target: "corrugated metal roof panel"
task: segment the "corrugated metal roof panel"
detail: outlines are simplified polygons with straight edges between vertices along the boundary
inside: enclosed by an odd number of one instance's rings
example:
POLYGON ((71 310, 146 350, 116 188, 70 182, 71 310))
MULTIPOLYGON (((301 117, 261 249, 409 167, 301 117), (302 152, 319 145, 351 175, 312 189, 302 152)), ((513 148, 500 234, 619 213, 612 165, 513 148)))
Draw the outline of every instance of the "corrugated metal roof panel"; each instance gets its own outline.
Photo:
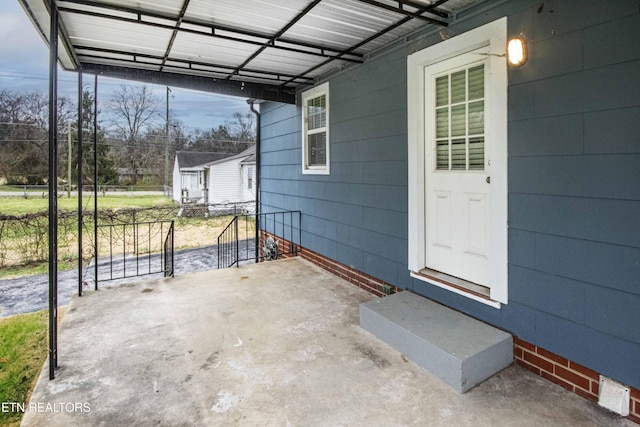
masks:
POLYGON ((226 0, 191 0, 185 17, 202 22, 227 26, 240 29, 248 29, 268 35, 273 35, 278 31, 283 28, 312 1, 306 0, 226 0))
POLYGON ((111 20, 106 18, 62 12, 61 16, 64 21, 71 42, 75 45, 111 49, 136 53, 163 55, 172 33, 170 30, 145 26, 129 22, 111 20))
MULTIPOLYGON (((183 1, 181 0, 100 0, 93 3, 104 4, 115 7, 128 8, 136 8, 146 10, 152 10, 161 13, 171 14, 177 17, 180 11, 183 1)), ((76 2, 73 7, 77 7, 76 2)), ((60 2, 61 4, 65 2, 60 2)))
POLYGON ((263 52, 250 62, 247 66, 253 69, 261 69, 266 71, 286 73, 297 75, 304 72, 308 69, 320 63, 324 60, 322 57, 294 52, 285 51, 272 48, 266 48, 263 52))
POLYGON ((339 70, 350 64, 345 61, 332 61, 314 70, 313 75, 317 76, 321 76, 325 74, 339 70))
MULTIPOLYGON (((104 7, 95 6, 91 4, 85 4, 66 1, 58 1, 58 7, 62 9, 65 8, 92 13, 102 13, 105 11, 104 7)), ((108 9, 108 14, 112 16, 122 18, 137 19, 137 14, 119 10, 115 9, 108 9)), ((104 4, 110 2, 101 2, 104 4)))
POLYGON ((188 33, 178 33, 177 35, 170 54, 171 58, 188 60, 235 67, 240 65, 251 55, 257 50, 258 46, 233 41, 188 33))
POLYGON ((377 8, 364 3, 353 0, 326 0, 321 3, 285 33, 285 37, 306 41, 317 44, 339 46, 345 49, 350 47, 369 37, 400 20, 403 16, 396 13, 377 8))

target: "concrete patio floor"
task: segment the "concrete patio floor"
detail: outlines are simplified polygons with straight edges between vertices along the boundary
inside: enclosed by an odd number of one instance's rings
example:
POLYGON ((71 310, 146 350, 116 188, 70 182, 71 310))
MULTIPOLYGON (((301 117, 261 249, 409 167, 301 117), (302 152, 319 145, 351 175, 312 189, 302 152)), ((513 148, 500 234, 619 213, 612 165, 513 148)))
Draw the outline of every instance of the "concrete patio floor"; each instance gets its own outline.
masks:
POLYGON ((59 330, 59 366, 55 380, 49 381, 46 363, 30 402, 34 410, 27 410, 22 426, 206 425, 225 426, 398 426, 407 425, 430 426, 546 426, 572 425, 587 426, 636 425, 514 365, 461 396, 446 385, 358 326, 358 305, 373 296, 299 258, 228 269, 210 271, 87 292, 82 298, 73 297, 59 330))

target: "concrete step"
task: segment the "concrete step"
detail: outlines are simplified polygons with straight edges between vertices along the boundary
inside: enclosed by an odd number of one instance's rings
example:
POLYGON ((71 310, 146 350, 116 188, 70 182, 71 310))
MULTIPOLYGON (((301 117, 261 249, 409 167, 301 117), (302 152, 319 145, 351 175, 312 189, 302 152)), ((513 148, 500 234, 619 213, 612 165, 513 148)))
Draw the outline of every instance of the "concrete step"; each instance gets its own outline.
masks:
POLYGON ((459 393, 463 393, 511 364, 513 359, 512 335, 411 292, 405 291, 379 299, 375 299, 360 305, 360 326, 391 346, 446 383, 459 393))

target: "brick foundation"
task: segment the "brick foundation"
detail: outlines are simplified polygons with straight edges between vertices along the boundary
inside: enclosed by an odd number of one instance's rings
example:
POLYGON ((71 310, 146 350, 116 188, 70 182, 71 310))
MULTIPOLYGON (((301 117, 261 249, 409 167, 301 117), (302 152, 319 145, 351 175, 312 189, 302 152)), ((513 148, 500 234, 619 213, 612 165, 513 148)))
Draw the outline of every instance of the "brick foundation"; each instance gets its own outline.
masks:
POLYGON ((261 240, 260 247, 262 247, 264 240, 271 236, 278 242, 278 247, 281 258, 287 258, 298 255, 341 278, 377 296, 382 297, 389 294, 400 292, 402 289, 339 262, 326 257, 308 249, 295 244, 280 237, 265 231, 260 231, 260 238, 261 240))
POLYGON ((640 390, 632 387, 631 388, 630 416, 629 414, 628 418, 636 423, 640 424, 640 390))
POLYGON ((389 294, 400 292, 402 289, 341 263, 323 256, 306 248, 302 248, 299 254, 304 258, 339 277, 377 296, 382 297, 389 294))
MULTIPOLYGON (((522 340, 514 336, 514 358, 516 364, 568 390, 594 402, 598 402, 599 380, 599 373, 553 353, 522 340)), ((334 260, 303 247, 297 247, 297 254, 303 258, 315 264, 341 278, 381 298, 388 294, 402 291, 402 289, 334 260)), ((630 387, 631 397, 628 419, 640 425, 640 390, 630 387)), ((291 252, 292 243, 278 238, 280 253, 291 252)), ((263 232, 264 237, 269 234, 263 232)))

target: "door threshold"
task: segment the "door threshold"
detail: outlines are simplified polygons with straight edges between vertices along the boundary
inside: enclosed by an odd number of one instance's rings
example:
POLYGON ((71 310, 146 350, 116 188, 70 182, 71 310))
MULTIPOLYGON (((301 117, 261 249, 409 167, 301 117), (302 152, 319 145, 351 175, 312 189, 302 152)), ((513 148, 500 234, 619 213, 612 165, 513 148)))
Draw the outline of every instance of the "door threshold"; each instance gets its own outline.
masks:
POLYGON ((490 288, 449 275, 432 269, 425 268, 416 273, 416 274, 425 278, 459 290, 460 291, 471 294, 477 297, 491 301, 490 298, 490 288))

